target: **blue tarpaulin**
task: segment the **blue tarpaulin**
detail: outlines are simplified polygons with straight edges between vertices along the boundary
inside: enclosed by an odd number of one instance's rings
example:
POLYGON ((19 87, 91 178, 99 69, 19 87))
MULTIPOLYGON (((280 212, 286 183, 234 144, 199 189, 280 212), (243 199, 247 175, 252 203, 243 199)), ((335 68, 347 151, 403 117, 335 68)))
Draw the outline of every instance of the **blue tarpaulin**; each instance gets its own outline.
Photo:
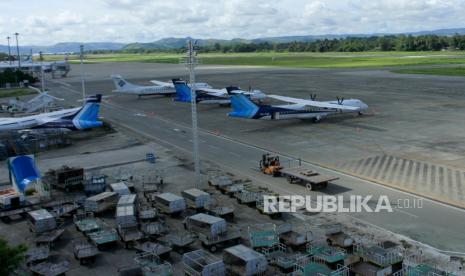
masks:
POLYGON ((23 192, 30 183, 41 178, 38 170, 36 167, 34 158, 30 156, 24 156, 19 156, 11 158, 9 163, 10 165, 10 171, 14 179, 18 189, 23 192))

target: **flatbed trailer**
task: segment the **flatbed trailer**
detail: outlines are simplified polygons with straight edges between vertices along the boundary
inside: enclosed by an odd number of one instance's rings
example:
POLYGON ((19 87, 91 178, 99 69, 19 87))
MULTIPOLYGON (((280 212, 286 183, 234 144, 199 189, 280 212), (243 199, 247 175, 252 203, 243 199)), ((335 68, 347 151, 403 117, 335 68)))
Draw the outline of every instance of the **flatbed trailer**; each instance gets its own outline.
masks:
POLYGON ((289 183, 294 184, 299 184, 307 187, 307 189, 312 190, 318 187, 325 189, 331 181, 339 179, 338 177, 335 177, 321 174, 303 167, 295 167, 293 168, 285 168, 281 169, 281 175, 285 177, 289 183))
POLYGON ((31 207, 25 207, 17 209, 0 211, 0 218, 3 222, 7 223, 11 221, 14 216, 19 216, 24 217, 26 213, 27 213, 33 210, 32 209, 31 207))
POLYGON ((343 248, 348 249, 352 248, 352 247, 354 243, 354 239, 350 236, 348 234, 344 233, 342 229, 342 225, 338 223, 334 224, 330 224, 321 226, 325 231, 325 233, 327 240, 328 245, 334 245, 343 248))
POLYGON ((29 249, 26 253, 25 255, 26 259, 26 262, 28 265, 31 264, 38 262, 44 261, 44 260, 48 259, 48 258, 50 254, 50 250, 48 246, 37 246, 39 247, 34 247, 29 249))
POLYGON ((239 192, 243 190, 247 187, 247 184, 243 183, 238 183, 230 185, 229 185, 225 187, 220 191, 227 195, 228 195, 231 197, 233 197, 234 193, 239 192))
POLYGON ((264 205, 264 195, 259 197, 258 197, 256 201, 256 209, 262 214, 268 215, 271 219, 276 219, 282 217, 282 213, 276 210, 277 211, 272 210, 268 212, 265 212, 264 205))
POLYGON ((196 241, 195 237, 193 234, 189 233, 185 233, 179 232, 181 233, 171 233, 159 238, 158 241, 172 248, 180 254, 184 253, 186 248, 187 248, 196 241))
POLYGON ((74 223, 78 231, 83 233, 92 232, 100 230, 101 226, 101 224, 99 220, 95 218, 94 219, 93 213, 87 212, 89 213, 81 213, 74 215, 74 223))
POLYGON ((76 210, 80 207, 79 204, 75 203, 65 203, 60 206, 57 206, 50 211, 50 212, 55 218, 59 218, 63 216, 68 216, 76 212, 76 210))
POLYGON ((217 251, 219 248, 223 248, 225 247, 239 244, 241 240, 241 233, 239 229, 231 228, 233 227, 228 227, 228 230, 224 233, 220 235, 213 236, 207 235, 203 233, 197 233, 198 237, 201 242, 202 246, 203 246, 213 253, 217 251))
POLYGON ((257 199, 259 199, 263 194, 263 192, 259 190, 254 190, 243 190, 234 194, 234 196, 239 204, 242 204, 252 206, 256 204, 257 199))
POLYGON ((110 244, 115 243, 118 239, 118 235, 116 230, 114 229, 103 229, 94 232, 88 233, 86 235, 91 243, 94 245, 99 249, 104 246, 110 244))
POLYGON ((82 187, 84 182, 84 168, 75 168, 64 166, 56 170, 50 170, 46 172, 43 178, 44 183, 47 183, 49 186, 57 188, 68 192, 77 187, 82 187))
POLYGON ((144 234, 135 227, 127 228, 121 228, 121 226, 118 230, 118 233, 121 239, 125 246, 125 248, 129 248, 133 247, 136 241, 141 240, 144 236, 144 234))
POLYGON ((151 242, 143 242, 145 243, 140 243, 136 244, 134 248, 138 251, 142 253, 149 254, 153 254, 157 255, 160 259, 168 259, 171 251, 172 251, 172 248, 168 246, 162 244, 151 242))
POLYGON ((221 193, 226 194, 231 194, 235 192, 235 191, 242 190, 244 187, 249 186, 251 185, 252 181, 248 179, 232 179, 230 183, 225 184, 219 183, 216 187, 221 193))
POLYGON ((97 247, 85 241, 77 241, 76 243, 75 241, 73 248, 73 252, 75 259, 79 260, 80 264, 82 265, 88 263, 93 263, 95 259, 95 258, 99 253, 97 247))
POLYGON ((164 234, 167 231, 164 226, 163 223, 159 222, 150 222, 148 223, 142 223, 141 225, 141 229, 144 234, 149 237, 154 235, 157 236, 164 234))
POLYGON ((56 229, 51 231, 43 233, 39 235, 34 239, 35 243, 37 246, 44 245, 51 247, 53 247, 54 243, 59 239, 64 232, 64 229, 56 229))
POLYGON ((157 209, 149 207, 150 206, 143 206, 138 209, 138 216, 141 221, 146 222, 151 221, 156 219, 158 215, 157 209))
POLYGON ((52 276, 63 275, 68 271, 70 267, 70 263, 67 261, 63 261, 58 263, 44 262, 38 264, 30 267, 30 270, 36 275, 52 276))
POLYGON ((234 209, 226 206, 206 206, 205 208, 205 212, 208 214, 222 218, 228 221, 232 221, 234 218, 234 209))

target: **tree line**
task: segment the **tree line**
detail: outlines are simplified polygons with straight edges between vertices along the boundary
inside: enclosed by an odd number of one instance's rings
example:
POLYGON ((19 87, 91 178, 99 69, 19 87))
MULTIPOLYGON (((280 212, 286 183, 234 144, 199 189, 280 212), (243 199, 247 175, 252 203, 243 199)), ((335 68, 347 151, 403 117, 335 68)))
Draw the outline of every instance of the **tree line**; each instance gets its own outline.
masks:
POLYGON ((27 80, 30 84, 37 82, 38 80, 37 78, 27 73, 20 70, 13 69, 7 68, 9 69, 6 69, 2 72, 0 72, 0 87, 4 87, 7 83, 18 83, 19 81, 23 81, 27 80))
MULTIPOLYGON (((271 51, 280 52, 354 52, 377 51, 429 51, 452 50, 465 50, 465 35, 456 35, 450 36, 426 35, 417 36, 407 35, 372 36, 370 37, 351 37, 336 39, 324 39, 306 42, 296 41, 284 43, 273 43, 269 42, 224 44, 216 43, 212 45, 200 46, 198 51, 205 53, 211 52, 222 53, 261 52, 267 52, 271 51)), ((186 51, 186 47, 173 49, 137 48, 114 50, 103 50, 89 51, 88 53, 98 54, 113 53, 157 53, 161 52, 172 53, 182 53, 186 51)))
POLYGON ((296 41, 287 43, 271 43, 267 42, 259 43, 246 43, 230 45, 224 45, 216 44, 212 46, 204 47, 199 47, 202 52, 261 52, 265 51, 288 52, 354 52, 377 51, 429 51, 452 50, 465 50, 465 35, 443 36, 432 35, 414 36, 399 35, 395 36, 391 36, 353 37, 337 39, 327 39, 305 42, 296 41))

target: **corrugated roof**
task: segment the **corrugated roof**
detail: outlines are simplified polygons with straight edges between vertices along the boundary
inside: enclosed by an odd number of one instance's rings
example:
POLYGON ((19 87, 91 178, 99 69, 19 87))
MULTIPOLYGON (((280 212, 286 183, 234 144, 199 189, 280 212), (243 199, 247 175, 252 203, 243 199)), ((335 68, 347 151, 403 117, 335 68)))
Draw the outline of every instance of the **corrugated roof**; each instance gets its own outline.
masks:
POLYGON ((118 203, 118 205, 127 204, 134 204, 136 199, 136 194, 129 194, 127 195, 122 195, 119 200, 118 203))
POLYGON ((202 196, 205 195, 209 195, 209 194, 199 189, 194 188, 192 189, 185 190, 182 192, 190 195, 194 197, 202 196))
POLYGON ((133 206, 129 205, 124 205, 126 206, 118 206, 116 212, 116 216, 122 216, 135 215, 135 211, 133 206))
POLYGON ((53 217, 47 210, 43 209, 39 209, 39 210, 30 211, 28 214, 36 220, 46 219, 50 218, 54 218, 53 217))
POLYGON ((172 193, 166 192, 168 193, 163 193, 156 196, 160 198, 161 198, 167 201, 171 201, 184 200, 184 198, 180 196, 176 195, 172 193))
POLYGON ((116 193, 114 192, 107 192, 109 191, 105 192, 95 195, 91 197, 87 198, 87 200, 97 201, 102 199, 116 195, 116 193))
POLYGON ((252 249, 241 244, 225 249, 225 251, 232 255, 233 255, 247 262, 259 258, 263 258, 265 257, 261 254, 252 249))
POLYGON ((214 224, 216 223, 225 221, 224 219, 203 213, 199 213, 197 214, 189 217, 189 219, 190 219, 203 222, 209 224, 214 224))
POLYGON ((114 183, 110 184, 110 186, 113 190, 128 189, 128 186, 123 182, 116 182, 118 183, 114 183))

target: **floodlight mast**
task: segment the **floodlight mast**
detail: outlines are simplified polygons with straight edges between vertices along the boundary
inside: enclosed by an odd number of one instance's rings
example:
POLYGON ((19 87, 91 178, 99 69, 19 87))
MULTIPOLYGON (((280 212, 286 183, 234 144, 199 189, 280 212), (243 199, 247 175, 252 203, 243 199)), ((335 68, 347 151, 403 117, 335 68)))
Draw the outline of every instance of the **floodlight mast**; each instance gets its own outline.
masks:
POLYGON ((40 66, 41 70, 41 83, 42 93, 46 92, 45 91, 44 73, 43 64, 43 54, 41 50, 39 53, 40 66))
POLYGON ((187 43, 187 51, 186 66, 189 70, 190 82, 191 100, 192 122, 192 130, 193 152, 194 164, 195 180, 194 187, 196 188, 200 187, 201 183, 200 166, 200 161, 198 139, 197 114, 196 99, 195 71, 195 68, 198 63, 197 54, 195 50, 195 43, 190 38, 187 43))
POLYGON ((85 102, 86 98, 85 82, 84 77, 83 65, 84 51, 84 45, 80 45, 80 66, 81 82, 82 90, 83 102, 85 102))
POLYGON ((19 47, 18 39, 19 33, 16 33, 14 34, 16 38, 17 58, 18 56, 18 70, 21 70, 21 58, 20 54, 19 47))
POLYGON ((8 58, 10 66, 12 62, 11 58, 11 54, 10 41, 11 37, 9 36, 7 36, 8 46, 8 58))

